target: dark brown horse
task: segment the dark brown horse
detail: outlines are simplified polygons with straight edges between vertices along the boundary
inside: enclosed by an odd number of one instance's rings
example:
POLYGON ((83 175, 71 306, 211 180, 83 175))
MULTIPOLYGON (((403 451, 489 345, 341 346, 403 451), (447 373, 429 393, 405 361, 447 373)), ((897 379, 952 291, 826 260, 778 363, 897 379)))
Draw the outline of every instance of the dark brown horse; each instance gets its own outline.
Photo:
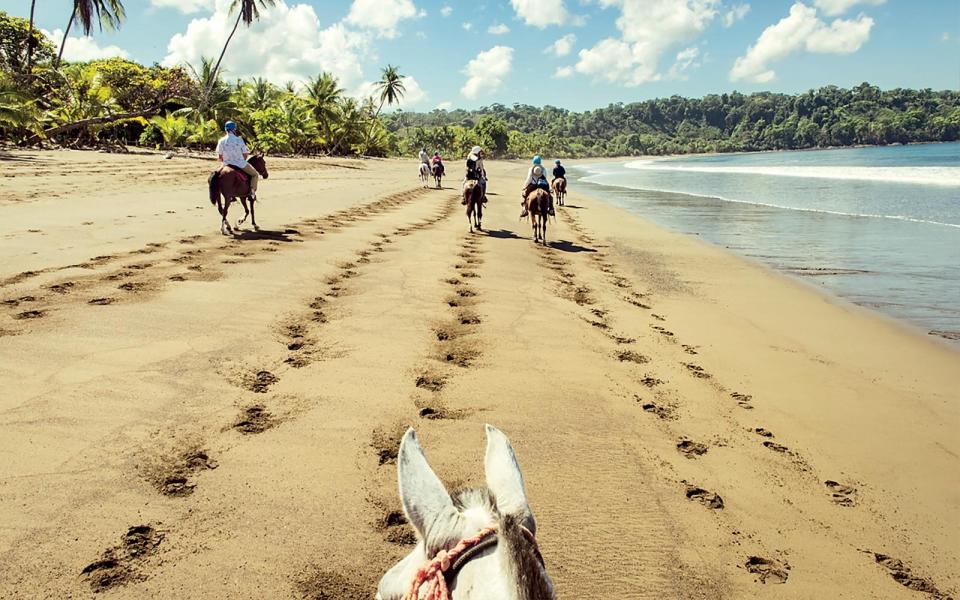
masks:
MULTIPOLYGON (((237 199, 241 202, 245 210, 245 216, 237 222, 237 229, 250 217, 255 230, 259 230, 255 217, 254 200, 251 196, 249 177, 240 170, 229 166, 224 166, 219 170, 219 175, 211 181, 210 190, 210 197, 211 203, 216 205, 222 218, 221 231, 222 235, 230 235, 234 233, 227 220, 227 216, 230 204, 237 199)), ((249 157, 248 163, 255 168, 263 179, 267 179, 269 175, 262 152, 249 157)))
POLYGON ((441 180, 444 174, 444 168, 442 164, 438 162, 433 164, 432 169, 432 174, 435 179, 437 189, 441 189, 441 180))
POLYGON ((468 180, 464 186, 463 191, 463 202, 466 206, 466 214, 470 228, 470 232, 474 233, 474 226, 478 231, 483 231, 481 224, 483 205, 483 191, 478 181, 474 180, 468 180))
POLYGON ((559 206, 564 206, 564 198, 566 193, 567 183, 566 179, 563 177, 559 177, 554 179, 552 183, 552 187, 557 198, 559 206))
POLYGON ((537 188, 528 194, 526 198, 526 208, 532 223, 533 233, 533 241, 542 243, 546 246, 546 241, 545 237, 550 203, 550 197, 549 192, 541 188, 537 188))

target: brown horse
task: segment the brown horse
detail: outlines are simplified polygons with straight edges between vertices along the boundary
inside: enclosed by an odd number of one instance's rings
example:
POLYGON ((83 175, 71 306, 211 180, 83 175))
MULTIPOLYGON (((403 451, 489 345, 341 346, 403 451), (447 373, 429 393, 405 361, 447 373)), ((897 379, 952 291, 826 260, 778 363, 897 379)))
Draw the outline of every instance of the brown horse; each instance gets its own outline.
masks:
POLYGON ((566 193, 567 183, 566 179, 563 177, 559 177, 554 179, 552 183, 552 187, 557 198, 559 206, 564 206, 564 198, 566 193))
POLYGON ((438 162, 433 164, 432 169, 432 174, 435 179, 437 189, 441 189, 441 180, 444 174, 444 168, 442 164, 438 162))
POLYGON ((474 233, 474 226, 478 231, 483 231, 481 223, 483 208, 483 191, 477 180, 468 180, 464 186, 462 193, 463 195, 463 202, 466 206, 466 214, 470 228, 470 232, 474 233))
MULTIPOLYGON (((219 170, 219 174, 210 181, 210 197, 211 203, 216 205, 222 218, 221 231, 222 235, 230 235, 234 233, 227 220, 227 216, 230 204, 235 200, 240 200, 245 210, 245 216, 237 222, 237 229, 245 222, 249 215, 255 230, 259 231, 259 227, 256 223, 255 218, 254 199, 250 197, 250 184, 248 176, 238 169, 228 166, 224 166, 219 170)), ((267 179, 269 176, 264 157, 262 153, 258 153, 248 158, 248 163, 255 168, 263 179, 267 179)))
POLYGON ((546 246, 546 239, 545 239, 550 202, 550 197, 549 192, 541 188, 537 188, 528 194, 526 198, 526 208, 532 223, 533 233, 533 241, 542 243, 546 246))

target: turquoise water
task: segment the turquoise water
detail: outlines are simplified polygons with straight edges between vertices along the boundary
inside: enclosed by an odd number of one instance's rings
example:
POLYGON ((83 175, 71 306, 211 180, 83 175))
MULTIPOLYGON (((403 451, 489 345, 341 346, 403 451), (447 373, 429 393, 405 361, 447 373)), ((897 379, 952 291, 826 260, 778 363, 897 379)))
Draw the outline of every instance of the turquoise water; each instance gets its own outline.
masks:
POLYGON ((960 333, 960 143, 654 159, 582 165, 571 170, 572 179, 582 190, 678 231, 692 233, 814 283, 860 305, 873 308, 931 331, 960 333))

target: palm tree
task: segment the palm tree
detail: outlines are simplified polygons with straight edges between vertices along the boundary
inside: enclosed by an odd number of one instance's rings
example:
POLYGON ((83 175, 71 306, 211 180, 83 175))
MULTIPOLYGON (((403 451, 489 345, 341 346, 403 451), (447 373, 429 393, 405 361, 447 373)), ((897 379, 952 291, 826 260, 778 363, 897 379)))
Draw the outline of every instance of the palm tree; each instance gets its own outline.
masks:
POLYGON ((332 124, 338 115, 338 105, 343 93, 343 89, 339 87, 337 79, 331 74, 327 72, 323 72, 314 79, 310 79, 307 84, 306 93, 309 107, 316 121, 320 124, 325 143, 329 145, 332 141, 332 124))
POLYGON ((236 108, 236 104, 231 96, 230 88, 214 71, 211 60, 205 57, 201 57, 201 64, 199 69, 189 64, 187 65, 199 89, 202 90, 199 97, 193 97, 177 98, 185 107, 177 111, 178 114, 191 115, 197 122, 212 119, 219 121, 233 113, 236 108))
POLYGON ((403 82, 403 76, 398 72, 398 67, 388 64, 388 66, 382 70, 382 75, 375 88, 379 93, 379 102, 367 135, 366 141, 364 147, 364 154, 366 154, 378 118, 384 104, 392 105, 399 102, 405 92, 405 86, 403 82))
MULTIPOLYGON (((259 20, 259 7, 266 9, 269 5, 271 7, 275 5, 276 0, 233 0, 230 7, 230 12, 239 9, 237 19, 230 34, 225 43, 222 51, 213 69, 214 77, 219 73, 220 66, 228 46, 237 30, 241 20, 249 27, 254 20, 259 20)), ((206 95, 209 95, 209 88, 206 95)))
POLYGON ((125 10, 121 0, 74 0, 72 12, 62 39, 59 53, 54 64, 55 68, 59 67, 70 30, 74 22, 79 19, 84 35, 90 35, 93 28, 95 15, 101 31, 104 27, 111 29, 117 29, 125 18, 125 10))
POLYGON ((35 42, 33 38, 34 24, 34 20, 36 0, 32 0, 31 3, 27 42, 26 71, 28 83, 32 78, 32 58, 35 42))

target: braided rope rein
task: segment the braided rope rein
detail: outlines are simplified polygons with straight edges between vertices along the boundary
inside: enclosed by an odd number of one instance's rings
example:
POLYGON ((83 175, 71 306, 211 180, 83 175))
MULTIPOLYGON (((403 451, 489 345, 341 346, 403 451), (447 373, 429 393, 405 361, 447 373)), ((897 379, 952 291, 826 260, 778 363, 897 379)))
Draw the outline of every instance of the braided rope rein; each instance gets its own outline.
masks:
POLYGON ((411 584, 409 591, 404 595, 403 600, 450 600, 450 593, 446 581, 445 574, 463 553, 497 532, 497 526, 490 526, 483 529, 473 536, 461 540, 451 549, 441 549, 435 557, 419 568, 411 584), (420 591, 423 586, 426 586, 426 595, 421 598, 420 591))

